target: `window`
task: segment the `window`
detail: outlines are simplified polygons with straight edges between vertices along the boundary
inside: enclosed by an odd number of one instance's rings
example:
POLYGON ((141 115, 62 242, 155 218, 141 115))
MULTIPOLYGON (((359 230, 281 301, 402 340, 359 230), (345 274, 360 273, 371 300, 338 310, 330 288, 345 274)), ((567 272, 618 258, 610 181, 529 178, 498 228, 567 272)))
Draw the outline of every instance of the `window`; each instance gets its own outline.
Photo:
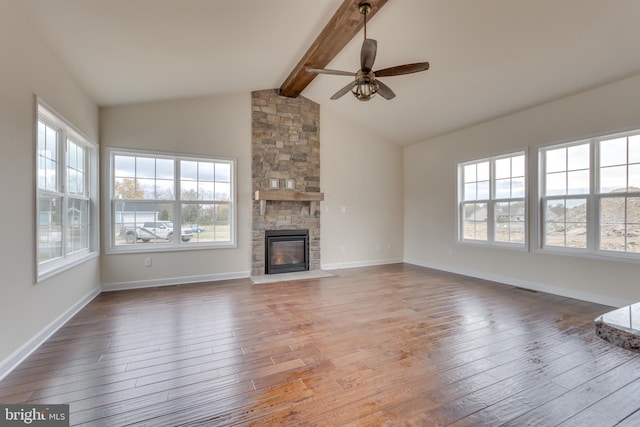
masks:
POLYGON ((566 249, 576 252, 621 256, 632 256, 640 252, 640 131, 614 135, 557 146, 547 147, 540 150, 541 172, 541 200, 543 213, 541 223, 542 233, 542 247, 549 249, 566 249))
POLYGON ((208 247, 231 247, 235 245, 234 160, 204 158, 125 150, 111 149, 109 153, 111 177, 110 200, 110 251, 140 251, 189 249, 208 247))
POLYGON ((38 100, 37 135, 36 139, 37 201, 36 229, 37 241, 37 264, 38 280, 42 280, 58 272, 96 255, 98 246, 97 179, 98 150, 96 146, 74 129, 63 119, 38 100))
POLYGON ((526 189, 525 170, 525 154, 521 152, 462 164, 458 166, 459 176, 459 235, 461 241, 486 243, 524 247, 526 241, 527 217, 525 198, 526 189))

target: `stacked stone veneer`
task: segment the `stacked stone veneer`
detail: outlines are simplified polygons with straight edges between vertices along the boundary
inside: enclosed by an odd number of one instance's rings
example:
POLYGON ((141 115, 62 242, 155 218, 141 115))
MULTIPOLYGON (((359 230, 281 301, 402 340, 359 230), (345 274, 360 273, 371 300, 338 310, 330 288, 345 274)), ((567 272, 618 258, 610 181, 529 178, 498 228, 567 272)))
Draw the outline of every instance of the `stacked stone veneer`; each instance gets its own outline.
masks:
MULTIPOLYGON (((294 98, 280 97, 275 89, 252 92, 252 183, 253 193, 258 190, 269 190, 269 178, 279 178, 280 186, 278 191, 287 192, 320 192, 320 172, 319 105, 303 97, 294 98), (295 190, 285 190, 285 179, 293 179, 295 183, 295 190)), ((252 216, 252 276, 265 275, 265 230, 292 229, 309 229, 309 270, 320 270, 320 211, 318 202, 315 210, 311 212, 311 202, 286 201, 267 201, 264 215, 260 215, 260 203, 254 200, 252 216)))

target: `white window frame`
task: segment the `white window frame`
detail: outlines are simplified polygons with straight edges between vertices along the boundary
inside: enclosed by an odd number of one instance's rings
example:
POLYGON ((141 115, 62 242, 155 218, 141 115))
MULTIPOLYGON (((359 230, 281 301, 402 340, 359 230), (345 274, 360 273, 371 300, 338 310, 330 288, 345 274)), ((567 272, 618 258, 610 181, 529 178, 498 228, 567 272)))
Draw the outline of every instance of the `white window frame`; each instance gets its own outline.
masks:
POLYGON ((640 252, 628 252, 600 249, 600 206, 603 199, 619 196, 624 197, 640 197, 640 192, 600 193, 600 159, 599 146, 600 142, 629 136, 640 135, 640 129, 610 133, 589 138, 585 138, 568 142, 546 145, 538 148, 538 177, 537 184, 538 206, 536 223, 538 227, 536 248, 537 252, 595 259, 615 260, 629 262, 640 262, 640 252), (546 200, 558 198, 563 196, 547 196, 545 185, 546 170, 545 157, 546 151, 579 145, 589 144, 590 161, 589 166, 589 192, 581 195, 568 195, 563 197, 570 199, 587 199, 586 214, 586 248, 579 248, 545 245, 546 226, 545 215, 546 200))
POLYGON ((529 189, 528 178, 528 157, 526 149, 499 155, 467 161, 457 164, 457 174, 458 192, 456 214, 457 234, 459 243, 484 246, 507 248, 517 250, 528 250, 529 244, 529 226, 530 220, 528 200, 529 189), (520 197, 497 198, 496 193, 496 161, 519 156, 524 156, 524 195, 520 197), (509 242, 496 240, 496 223, 495 216, 497 204, 506 202, 519 202, 523 204, 523 212, 524 216, 523 223, 524 242, 509 242), (465 200, 465 190, 464 167, 470 165, 483 163, 489 162, 489 197, 483 199, 465 200), (464 232, 465 222, 465 203, 486 203, 487 231, 487 240, 465 238, 464 232))
MULTIPOLYGON (((105 178, 107 185, 107 202, 104 209, 105 239, 105 253, 109 254, 126 253, 167 252, 209 249, 224 249, 237 247, 237 199, 236 189, 237 159, 228 157, 191 155, 148 150, 140 150, 124 148, 109 147, 105 149, 104 162, 105 178), (180 160, 228 163, 231 167, 230 186, 231 200, 224 203, 229 206, 230 232, 230 240, 214 242, 182 242, 180 238, 161 244, 146 244, 117 245, 115 241, 116 222, 115 203, 121 200, 114 198, 115 170, 114 159, 116 155, 151 157, 159 159, 170 159, 174 161, 174 195, 180 195, 180 160)), ((181 203, 194 203, 194 201, 182 200, 178 196, 168 200, 132 199, 132 202, 141 204, 148 203, 156 203, 170 204, 173 218, 181 219, 181 203)), ((176 220, 173 227, 181 227, 176 220)))
POLYGON ((88 260, 99 256, 99 165, 99 150, 98 145, 85 136, 41 99, 36 96, 35 101, 36 109, 34 131, 35 155, 35 190, 36 194, 35 235, 35 249, 36 279, 38 283, 88 260), (40 262, 40 251, 45 249, 42 244, 41 232, 40 203, 41 196, 49 196, 58 197, 62 200, 61 213, 61 230, 60 234, 61 256, 40 262), (39 134, 38 130, 40 122, 56 130, 58 135, 56 155, 58 160, 56 168, 56 190, 40 188, 40 182, 38 177, 40 170, 39 134), (87 247, 77 250, 73 250, 68 247, 67 242, 70 226, 68 216, 68 205, 71 200, 82 200, 87 202, 88 208, 87 217, 88 225, 87 236, 88 240, 87 247), (84 168, 85 172, 83 181, 84 189, 83 194, 71 193, 67 187, 67 150, 69 141, 85 149, 84 168))

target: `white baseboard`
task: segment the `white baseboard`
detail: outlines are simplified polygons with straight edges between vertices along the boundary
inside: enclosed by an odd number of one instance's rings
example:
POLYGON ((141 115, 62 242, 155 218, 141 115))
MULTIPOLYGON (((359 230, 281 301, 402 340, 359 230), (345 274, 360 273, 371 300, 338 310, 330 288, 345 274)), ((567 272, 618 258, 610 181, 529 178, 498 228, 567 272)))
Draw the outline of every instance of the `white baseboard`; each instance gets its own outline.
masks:
POLYGON ((186 276, 167 278, 122 282, 102 283, 102 291, 107 292, 112 291, 136 289, 164 286, 168 286, 193 283, 197 283, 213 281, 218 281, 245 278, 250 278, 250 271, 240 272, 191 276, 186 276))
POLYGON ((32 353, 39 347, 61 327, 90 302, 100 294, 100 288, 96 288, 89 293, 64 312, 48 325, 5 359, 0 362, 0 381, 4 378, 32 353))
POLYGON ((389 259, 385 260, 370 260, 360 261, 341 263, 336 263, 322 264, 320 269, 326 270, 330 270, 352 268, 373 266, 380 265, 384 265, 400 263, 404 262, 403 259, 389 259))
POLYGON ((405 259, 406 263, 428 268, 444 271, 487 280, 499 283, 547 293, 594 303, 616 307, 621 307, 632 304, 637 301, 632 301, 600 294, 596 294, 573 289, 569 289, 537 282, 529 281, 513 277, 503 276, 462 268, 443 265, 421 261, 414 259, 405 259))

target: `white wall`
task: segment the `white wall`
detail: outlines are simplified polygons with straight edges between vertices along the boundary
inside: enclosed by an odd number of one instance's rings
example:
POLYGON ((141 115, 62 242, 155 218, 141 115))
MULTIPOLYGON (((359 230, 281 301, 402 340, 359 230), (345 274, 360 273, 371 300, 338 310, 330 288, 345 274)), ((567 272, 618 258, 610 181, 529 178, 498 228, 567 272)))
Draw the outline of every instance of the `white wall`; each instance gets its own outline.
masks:
MULTIPOLYGON (((163 151, 172 153, 230 157, 237 158, 237 248, 127 254, 105 254, 102 258, 102 280, 104 290, 212 280, 248 276, 250 271, 251 226, 251 114, 250 93, 208 97, 101 108, 100 113, 101 146, 163 151), (144 267, 144 257, 152 257, 152 267, 144 267)), ((103 206, 108 206, 108 182, 103 177, 103 206)), ((107 237, 103 236, 103 244, 108 244, 107 237)))
POLYGON ((321 108, 320 126, 321 154, 321 189, 325 194, 325 200, 321 204, 321 262, 324 269, 341 268, 397 262, 403 262, 403 156, 401 147, 389 143, 359 126, 346 121, 337 114, 325 108, 321 108))
POLYGON ((35 107, 34 94, 39 96, 87 136, 97 142, 98 132, 98 111, 96 106, 31 27, 22 10, 20 2, 9 0, 0 0, 0 141, 2 153, 0 157, 0 187, 4 205, 0 212, 0 220, 3 225, 3 243, 0 247, 0 269, 2 276, 0 287, 0 377, 17 362, 60 321, 99 292, 100 280, 99 259, 95 258, 43 282, 36 284, 35 265, 35 146, 34 133, 35 107))
POLYGON ((623 305, 640 300, 640 263, 609 261, 499 249, 480 248, 456 243, 456 166, 459 162, 528 148, 530 156, 536 156, 538 146, 592 136, 599 134, 640 127, 640 76, 636 76, 537 107, 407 147, 404 152, 405 170, 405 260, 410 263, 442 269, 610 305, 623 305))

